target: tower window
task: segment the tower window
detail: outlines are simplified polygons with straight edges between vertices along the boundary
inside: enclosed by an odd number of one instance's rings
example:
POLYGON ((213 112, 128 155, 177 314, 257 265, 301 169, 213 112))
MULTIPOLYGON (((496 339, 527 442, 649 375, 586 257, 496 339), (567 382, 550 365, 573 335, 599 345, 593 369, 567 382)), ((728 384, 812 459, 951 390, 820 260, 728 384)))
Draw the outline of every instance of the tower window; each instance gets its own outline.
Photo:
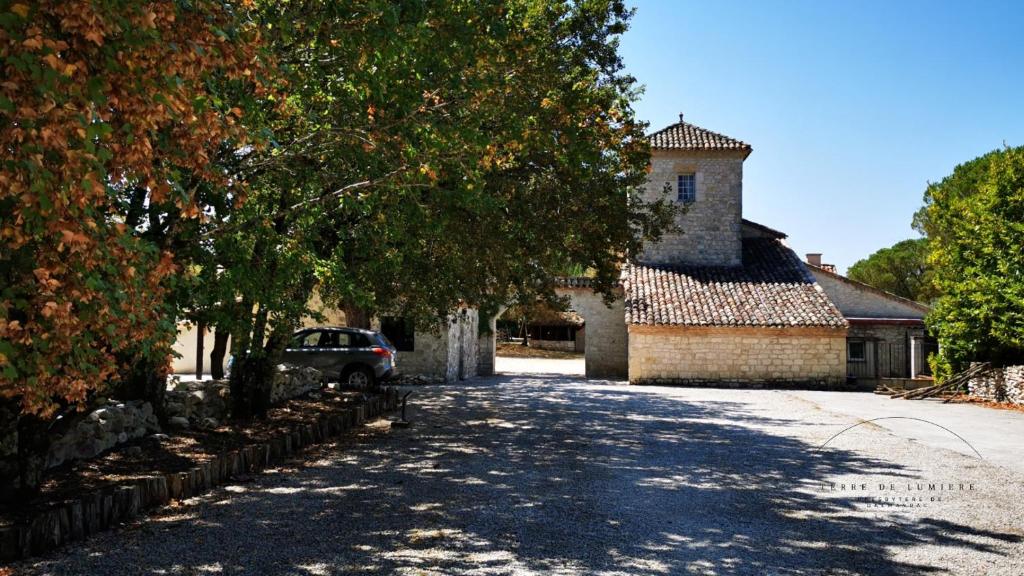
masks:
POLYGON ((678 175, 677 188, 677 200, 684 203, 693 203, 696 199, 696 189, 695 174, 690 173, 688 174, 682 174, 678 175))

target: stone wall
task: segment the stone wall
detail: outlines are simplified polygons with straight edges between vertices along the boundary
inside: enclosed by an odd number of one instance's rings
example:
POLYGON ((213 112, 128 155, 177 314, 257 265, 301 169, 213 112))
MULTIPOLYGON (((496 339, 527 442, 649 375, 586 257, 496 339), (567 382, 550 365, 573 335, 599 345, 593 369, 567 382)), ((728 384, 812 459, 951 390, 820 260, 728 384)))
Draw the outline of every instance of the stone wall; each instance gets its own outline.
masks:
POLYGON ((531 339, 529 343, 530 347, 543 350, 561 351, 568 352, 575 352, 577 348, 577 344, 575 340, 543 340, 531 339))
MULTIPOLYGON (((120 445, 162 431, 151 404, 140 400, 126 401, 106 400, 104 404, 83 415, 71 414, 56 422, 51 430, 46 456, 40 463, 45 470, 68 462, 92 458, 120 445)), ((229 407, 229 386, 226 380, 181 382, 177 376, 170 376, 168 380, 168 391, 165 397, 165 407, 170 425, 177 428, 198 427, 217 427, 227 415, 229 407)), ((322 381, 321 372, 312 368, 280 365, 272 385, 271 402, 276 403, 319 389, 322 381)), ((0 482, 16 481, 18 472, 17 463, 18 435, 16 426, 6 428, 0 440, 0 482)), ((13 421, 14 413, 2 415, 7 421, 13 421)))
POLYGON ((504 312, 504 307, 498 315, 487 320, 488 326, 488 330, 480 333, 477 346, 477 375, 484 376, 489 376, 494 374, 495 370, 495 360, 497 343, 496 341, 497 333, 496 322, 498 317, 504 312))
POLYGON ((861 339, 866 342, 864 363, 851 362, 849 367, 850 375, 855 375, 864 380, 872 379, 876 375, 881 378, 911 378, 911 354, 913 353, 911 337, 924 338, 925 330, 923 324, 907 325, 859 320, 851 321, 848 331, 848 339, 861 339))
POLYGON ((451 315, 432 330, 416 328, 414 350, 398 352, 398 372, 405 376, 419 376, 451 382, 476 376, 478 371, 480 340, 478 325, 479 319, 477 309, 463 308, 451 315))
POLYGON ((846 342, 845 329, 808 328, 761 328, 630 326, 629 331, 629 383, 642 384, 671 384, 729 386, 791 386, 833 388, 845 385, 846 342))
POLYGON ((463 308, 451 316, 448 322, 448 349, 445 382, 453 382, 477 376, 478 349, 479 343, 479 318, 477 309, 463 308))
MULTIPOLYGON (((46 455, 39 462, 40 470, 58 466, 66 462, 94 457, 116 446, 161 430, 151 404, 147 402, 137 401, 121 402, 110 401, 86 414, 71 414, 57 421, 50 433, 49 444, 46 455)), ((0 443, 0 482, 10 483, 5 489, 18 484, 18 462, 17 455, 19 438, 17 426, 5 427, 0 443)), ((15 422, 16 413, 4 414, 4 422, 15 422)))
POLYGON ((876 323, 870 323, 852 322, 848 329, 848 338, 855 338, 876 339, 888 343, 909 344, 909 337, 912 336, 922 337, 926 334, 923 326, 915 326, 899 325, 876 323))
POLYGON ((696 200, 677 220, 682 233, 664 235, 658 243, 645 246, 640 261, 656 264, 686 264, 736 266, 741 264, 742 249, 741 242, 743 152, 730 152, 653 150, 650 175, 642 196, 650 202, 664 197, 666 183, 670 191, 669 198, 674 202, 677 197, 677 175, 694 172, 696 181, 696 200))
POLYGON ((968 383, 968 388, 971 395, 987 400, 999 402, 1010 402, 1016 404, 1024 404, 1024 365, 1019 365, 993 369, 978 377, 972 378, 968 383))
POLYGON ((625 304, 620 290, 611 305, 606 305, 601 294, 595 294, 590 287, 565 287, 556 289, 556 294, 560 296, 568 296, 570 300, 569 307, 584 318, 586 327, 585 352, 586 376, 590 378, 626 378, 628 367, 628 337, 625 321, 625 304))
POLYGON ((112 401, 106 405, 94 410, 62 434, 51 440, 45 466, 47 468, 58 466, 67 461, 92 458, 118 445, 161 430, 150 403, 141 401, 118 402, 112 401))
POLYGON ((812 266, 807 266, 828 297, 847 318, 907 318, 922 319, 927 313, 927 307, 852 281, 812 266))
MULTIPOLYGON (((121 479, 117 482, 93 489, 88 487, 80 494, 49 506, 27 509, 22 517, 0 524, 0 563, 6 563, 51 551, 60 546, 119 525, 148 510, 163 506, 172 501, 195 497, 234 478, 252 473, 299 452, 302 448, 329 440, 397 407, 398 395, 394 388, 385 388, 382 394, 367 398, 357 405, 310 422, 296 424, 256 443, 225 451, 209 459, 193 462, 193 466, 186 470, 165 473, 155 470, 146 476, 121 479)), ((0 568, 0 573, 10 572, 0 568)))
POLYGON ((448 331, 447 326, 439 325, 433 329, 417 326, 414 338, 414 350, 398 351, 396 367, 399 373, 403 375, 418 375, 433 378, 443 378, 447 371, 448 341, 448 331))
POLYGON ((174 377, 170 377, 165 403, 167 416, 170 424, 178 428, 198 427, 205 428, 216 428, 228 414, 230 390, 228 380, 179 381, 174 377))
MULTIPOLYGON (((166 412, 169 424, 177 428, 199 427, 204 428, 215 428, 228 416, 230 405, 230 386, 228 380, 181 381, 173 375, 168 381, 168 389, 165 399, 166 412)), ((281 364, 274 375, 271 391, 271 403, 276 404, 322 388, 323 376, 319 370, 309 367, 285 365, 281 364)))

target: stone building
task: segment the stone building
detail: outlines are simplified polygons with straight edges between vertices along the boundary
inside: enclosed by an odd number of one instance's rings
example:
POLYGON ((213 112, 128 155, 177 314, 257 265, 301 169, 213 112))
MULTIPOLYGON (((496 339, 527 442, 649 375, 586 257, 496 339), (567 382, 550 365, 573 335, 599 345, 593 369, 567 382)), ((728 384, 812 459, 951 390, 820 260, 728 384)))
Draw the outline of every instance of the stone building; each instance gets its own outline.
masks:
POLYGON ((499 332, 505 338, 511 339, 523 337, 530 347, 534 349, 568 352, 583 352, 585 344, 585 322, 582 316, 573 311, 561 311, 544 304, 538 304, 525 310, 520 306, 502 316, 499 325, 499 332))
MULTIPOLYGON (((401 374, 419 375, 447 382, 454 382, 478 375, 479 343, 479 317, 477 309, 462 307, 432 329, 412 329, 413 336, 411 342, 407 338, 405 345, 395 345, 398 349, 398 369, 401 374)), ((379 318, 372 322, 373 328, 382 332, 394 342, 395 338, 379 318)))
MULTIPOLYGON (((743 163, 753 150, 748 144, 684 121, 680 121, 649 135, 652 150, 649 180, 640 193, 650 201, 667 195, 687 208, 678 217, 679 231, 648 245, 625 266, 611 305, 606 303, 586 278, 561 278, 555 294, 568 298, 570 310, 584 319, 586 330, 584 353, 587 378, 627 379, 632 383, 837 388, 851 379, 868 380, 890 377, 912 377, 925 372, 927 349, 923 321, 927 307, 845 278, 813 258, 806 264, 786 245, 786 234, 743 218, 743 163)), ((378 318, 373 323, 394 341, 400 340, 399 371, 452 381, 494 373, 496 318, 480 318, 474 309, 457 310, 435 330, 422 330, 378 318)))
MULTIPOLYGON (((668 196, 687 208, 678 218, 679 233, 667 234, 657 243, 649 244, 625 267, 615 301, 607 306, 585 278, 562 279, 556 293, 570 298, 570 307, 586 321, 586 375, 595 378, 626 378, 635 384, 664 384, 838 388, 851 382, 922 374, 927 347, 922 320, 928 307, 844 278, 816 261, 805 263, 786 245, 786 234, 743 218, 743 163, 752 150, 748 144, 684 121, 680 121, 649 135, 652 152, 649 180, 641 192, 648 201, 668 196)), ((484 334, 479 348, 481 373, 493 372, 494 337, 484 334)))
POLYGON ((837 273, 834 267, 821 262, 821 254, 807 254, 807 267, 833 303, 840 309, 849 324, 847 336, 847 375, 862 381, 871 381, 886 378, 911 378, 931 374, 926 358, 929 352, 938 350, 934 340, 927 336, 924 319, 929 310, 928 306, 850 279, 837 273))
MULTIPOLYGON (((371 320, 370 327, 385 334, 399 350, 397 365, 402 374, 423 376, 431 379, 453 382, 476 376, 479 371, 478 362, 482 357, 477 348, 481 342, 477 309, 462 307, 432 327, 415 326, 403 319, 387 317, 376 317, 371 320)), ((177 356, 172 363, 172 372, 176 374, 195 374, 198 344, 196 327, 181 323, 178 338, 174 346, 177 356)), ((302 327, 322 325, 346 326, 345 312, 322 305, 315 296, 309 306, 323 316, 319 319, 303 318, 302 327)), ((210 374, 209 355, 213 341, 212 331, 205 331, 203 374, 210 374)), ((493 357, 490 370, 493 371, 493 357)))
POLYGON ((839 387, 846 382, 846 343, 847 321, 786 243, 784 234, 742 218, 743 163, 752 151, 747 143, 681 121, 651 135, 652 156, 650 178, 642 194, 652 201, 666 192, 687 208, 677 221, 681 231, 647 247, 624 271, 625 322, 628 326, 628 376, 631 383, 664 383, 702 385, 839 387))

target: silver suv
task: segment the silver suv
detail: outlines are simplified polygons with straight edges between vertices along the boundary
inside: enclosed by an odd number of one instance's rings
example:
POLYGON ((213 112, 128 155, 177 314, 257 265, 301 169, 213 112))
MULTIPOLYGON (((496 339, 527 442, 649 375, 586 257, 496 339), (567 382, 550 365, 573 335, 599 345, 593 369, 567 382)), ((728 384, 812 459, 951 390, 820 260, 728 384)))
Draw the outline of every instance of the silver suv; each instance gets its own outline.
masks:
POLYGON ((313 367, 323 372, 327 378, 350 386, 362 388, 369 387, 389 378, 396 373, 397 350, 383 334, 374 331, 354 328, 326 326, 302 329, 296 332, 284 353, 283 362, 291 364, 313 367))

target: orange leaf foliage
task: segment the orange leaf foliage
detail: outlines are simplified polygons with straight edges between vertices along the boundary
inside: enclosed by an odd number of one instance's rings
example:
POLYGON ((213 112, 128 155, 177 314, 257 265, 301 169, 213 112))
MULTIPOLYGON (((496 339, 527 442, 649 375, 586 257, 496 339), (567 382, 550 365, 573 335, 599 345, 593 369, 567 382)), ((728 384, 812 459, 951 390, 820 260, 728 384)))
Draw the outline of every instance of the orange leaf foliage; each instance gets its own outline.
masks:
MULTIPOLYGON (((177 176, 214 185, 223 184, 224 176, 211 166, 210 158, 222 143, 245 140, 238 119, 243 111, 196 105, 208 95, 211 80, 254 82, 252 71, 261 69, 255 31, 245 31, 239 7, 228 11, 221 2, 194 0, 189 8, 172 0, 139 1, 41 0, 8 8, 21 18, 8 18, 0 29, 0 146, 5 160, 0 166, 0 334, 0 397, 20 399, 24 411, 48 415, 59 402, 82 403, 93 390, 122 374, 136 349, 165 358, 173 334, 173 320, 161 317, 166 278, 177 270, 172 254, 165 247, 149 244, 124 222, 125 190, 143 188, 151 204, 168 195, 168 183, 177 176)), ((175 198, 186 215, 199 214, 195 197, 175 198)))

